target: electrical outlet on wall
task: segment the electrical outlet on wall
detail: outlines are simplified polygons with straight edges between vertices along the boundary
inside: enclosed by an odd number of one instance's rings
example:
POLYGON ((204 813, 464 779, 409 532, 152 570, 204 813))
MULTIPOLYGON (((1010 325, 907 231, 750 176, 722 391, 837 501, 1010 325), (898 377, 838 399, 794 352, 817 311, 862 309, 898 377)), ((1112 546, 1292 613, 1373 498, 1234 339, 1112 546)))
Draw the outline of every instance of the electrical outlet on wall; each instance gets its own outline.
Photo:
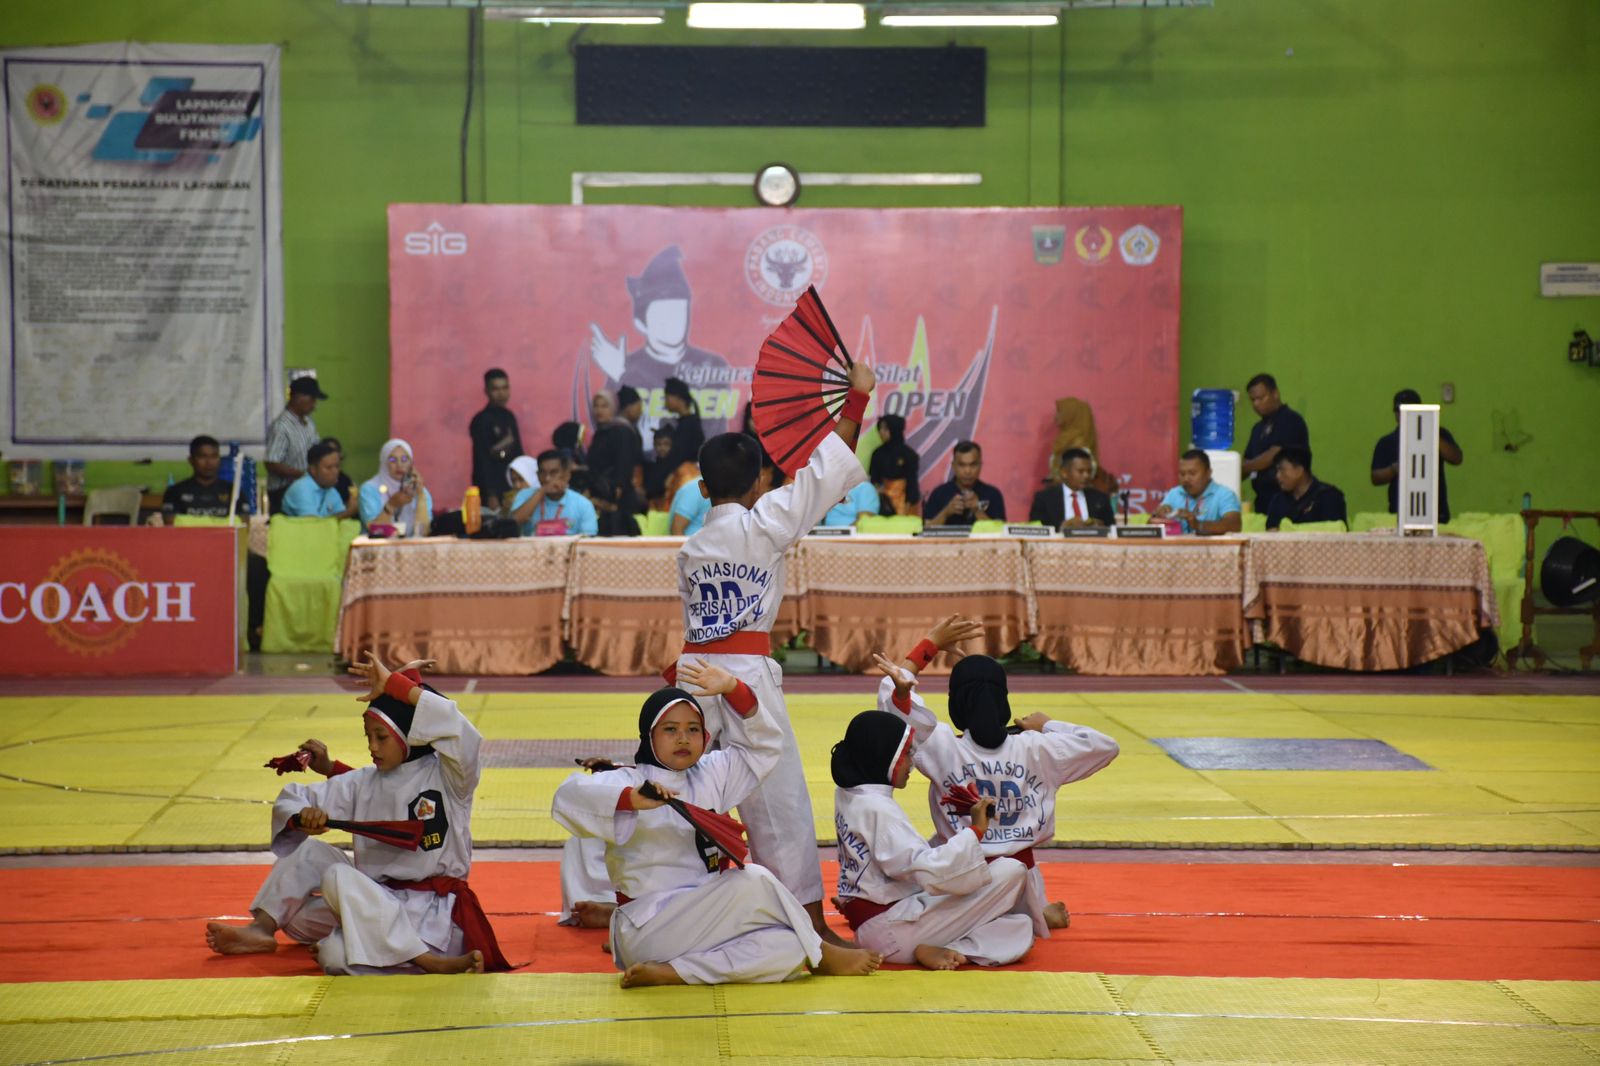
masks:
POLYGON ((1446 382, 1441 385, 1441 391, 1440 395, 1442 404, 1450 404, 1454 402, 1455 398, 1455 385, 1450 382, 1446 382))

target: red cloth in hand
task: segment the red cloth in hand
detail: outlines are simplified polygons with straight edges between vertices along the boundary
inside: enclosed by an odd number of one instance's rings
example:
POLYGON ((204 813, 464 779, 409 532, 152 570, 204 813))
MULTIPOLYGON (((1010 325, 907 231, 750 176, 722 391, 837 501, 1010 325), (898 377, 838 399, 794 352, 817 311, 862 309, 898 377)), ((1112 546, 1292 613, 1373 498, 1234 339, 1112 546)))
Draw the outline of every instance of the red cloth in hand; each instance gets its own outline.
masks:
POLYGON ((973 808, 983 799, 970 783, 950 787, 940 798, 940 805, 950 808, 958 815, 969 815, 973 808))
POLYGON ((289 772, 298 772, 306 770, 311 762, 312 756, 309 751, 300 750, 289 754, 269 759, 263 767, 274 769, 279 776, 289 772))

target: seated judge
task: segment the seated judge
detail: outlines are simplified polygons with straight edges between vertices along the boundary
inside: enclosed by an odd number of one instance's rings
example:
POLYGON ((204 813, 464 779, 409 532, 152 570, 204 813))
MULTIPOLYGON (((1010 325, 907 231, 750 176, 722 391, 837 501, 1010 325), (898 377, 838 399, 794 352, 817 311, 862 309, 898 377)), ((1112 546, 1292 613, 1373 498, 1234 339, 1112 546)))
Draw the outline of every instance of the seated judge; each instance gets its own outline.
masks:
POLYGON ((560 450, 550 449, 539 454, 536 461, 522 455, 511 463, 508 479, 515 490, 509 516, 518 523, 524 536, 536 535, 539 523, 559 520, 564 522, 566 535, 594 536, 598 534, 598 517, 592 502, 569 487, 571 471, 570 466, 560 450), (533 473, 539 487, 535 491, 528 482, 528 473, 533 473))
POLYGON ((670 508, 670 533, 675 536, 689 536, 699 531, 711 509, 710 499, 702 490, 702 480, 698 477, 680 486, 673 496, 670 508))
POLYGON ((827 527, 856 526, 862 516, 878 516, 880 508, 880 499, 876 490, 870 482, 864 482, 855 487, 826 513, 820 525, 827 527))
POLYGON ((1284 518, 1296 524, 1329 521, 1347 521, 1346 501, 1341 490, 1312 476, 1312 456, 1308 449, 1286 446, 1279 449, 1276 466, 1276 475, 1279 491, 1270 498, 1266 524, 1267 530, 1278 530, 1284 518))
POLYGON ((955 445, 952 464, 952 480, 938 486, 929 492, 923 506, 925 524, 929 526, 968 525, 981 520, 1005 520, 1005 507, 1002 493, 995 487, 981 481, 982 455, 980 446, 972 441, 963 441, 955 445))
POLYGON ((400 537, 425 537, 429 535, 432 517, 432 501, 420 474, 415 468, 411 447, 406 440, 390 439, 380 448, 380 461, 378 473, 360 486, 358 499, 360 517, 364 527, 376 524, 393 526, 400 537))
POLYGON ((1060 464, 1062 484, 1049 486, 1035 495, 1028 519, 1058 529, 1103 526, 1112 526, 1115 522, 1114 510, 1110 496, 1089 486, 1094 474, 1094 462, 1088 451, 1081 448, 1070 448, 1062 453, 1060 464))
POLYGON ((355 492, 341 494, 337 487, 341 472, 340 454, 336 446, 328 441, 321 441, 307 451, 307 472, 288 486, 283 498, 282 514, 296 517, 319 517, 350 518, 356 515, 358 501, 355 492))
POLYGON ((1167 493, 1158 509, 1152 516, 1152 522, 1177 517, 1182 523, 1182 532, 1189 534, 1211 535, 1240 532, 1242 525, 1240 500, 1232 490, 1213 480, 1209 458, 1202 449, 1192 449, 1183 453, 1179 462, 1179 484, 1167 493))
POLYGON ((223 518, 228 516, 233 484, 220 478, 221 457, 219 443, 212 436, 200 435, 190 441, 188 459, 194 476, 166 487, 160 512, 164 523, 170 525, 175 515, 186 515, 223 518))
POLYGON ((880 441, 869 462, 869 479, 880 493, 883 505, 879 513, 887 515, 914 514, 921 501, 919 482, 919 455, 905 440, 906 423, 903 416, 889 414, 881 417, 876 425, 880 441))

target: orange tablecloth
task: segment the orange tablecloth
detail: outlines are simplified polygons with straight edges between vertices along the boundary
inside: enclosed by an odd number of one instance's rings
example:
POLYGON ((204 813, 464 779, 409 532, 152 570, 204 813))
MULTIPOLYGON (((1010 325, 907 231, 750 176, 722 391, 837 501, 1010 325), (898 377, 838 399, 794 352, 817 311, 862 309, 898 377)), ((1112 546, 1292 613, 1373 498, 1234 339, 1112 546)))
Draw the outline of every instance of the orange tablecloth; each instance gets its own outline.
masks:
MULTIPOLYGON (((602 673, 615 676, 654 675, 676 659, 683 646, 683 618, 677 583, 676 558, 681 538, 582 539, 573 552, 566 599, 569 641, 578 661, 602 673)), ((786 556, 785 597, 772 633, 779 644, 792 638, 803 627, 802 614, 806 603, 803 566, 796 550, 786 556)))
POLYGON ((342 656, 353 660, 370 648, 392 662, 428 657, 438 661, 438 672, 462 675, 529 675, 548 669, 563 657, 563 608, 568 586, 569 559, 578 538, 555 537, 488 541, 431 538, 408 541, 355 541, 348 559, 335 645, 342 656))
POLYGON ((1358 671, 1394 670, 1432 661, 1476 642, 1480 630, 1498 626, 1498 609, 1482 543, 1454 536, 1400 538, 1390 531, 1352 534, 1270 534, 1250 537, 1244 554, 1243 603, 1256 639, 1276 644, 1305 662, 1358 671))
POLYGON ((1239 593, 1244 542, 1236 539, 1127 540, 1076 539, 1028 541, 1024 545, 1037 613, 1034 644, 1043 655, 1081 673, 1099 675, 1216 675, 1239 666, 1248 643, 1239 593))
MULTIPOLYGON (((898 660, 918 643, 935 623, 955 612, 984 621, 986 640, 982 650, 997 657, 1013 650, 1033 631, 1033 606, 1022 542, 1012 539, 937 540, 932 538, 855 536, 804 540, 800 548, 807 590, 806 609, 811 646, 820 654, 854 672, 870 669, 874 650, 898 660)), ((941 655, 928 672, 948 672, 951 664, 941 655)))

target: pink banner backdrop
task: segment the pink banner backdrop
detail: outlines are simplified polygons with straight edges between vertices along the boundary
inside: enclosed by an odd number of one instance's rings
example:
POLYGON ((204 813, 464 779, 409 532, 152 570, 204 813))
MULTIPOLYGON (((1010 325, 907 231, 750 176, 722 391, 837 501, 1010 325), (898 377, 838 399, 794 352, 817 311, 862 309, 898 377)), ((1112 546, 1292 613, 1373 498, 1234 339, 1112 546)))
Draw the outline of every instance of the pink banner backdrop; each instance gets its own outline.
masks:
POLYGON ((1181 214, 1178 207, 907 210, 706 209, 600 206, 394 204, 389 207, 391 303, 391 433, 410 441, 440 509, 456 505, 470 477, 469 420, 484 404, 480 373, 491 365, 507 369, 526 451, 543 450, 559 422, 580 421, 591 440, 588 396, 632 384, 646 399, 645 435, 666 414, 661 387, 669 375, 684 378, 698 398, 708 435, 739 426, 759 345, 808 285, 816 285, 852 355, 876 366, 879 384, 868 419, 894 412, 907 416, 909 442, 921 453, 923 492, 948 478, 952 445, 969 437, 984 446, 983 477, 1005 493, 1008 518, 1022 521, 1048 467, 1058 397, 1080 397, 1094 409, 1103 466, 1119 475, 1134 510, 1150 509, 1174 480, 1177 444, 1181 214))

